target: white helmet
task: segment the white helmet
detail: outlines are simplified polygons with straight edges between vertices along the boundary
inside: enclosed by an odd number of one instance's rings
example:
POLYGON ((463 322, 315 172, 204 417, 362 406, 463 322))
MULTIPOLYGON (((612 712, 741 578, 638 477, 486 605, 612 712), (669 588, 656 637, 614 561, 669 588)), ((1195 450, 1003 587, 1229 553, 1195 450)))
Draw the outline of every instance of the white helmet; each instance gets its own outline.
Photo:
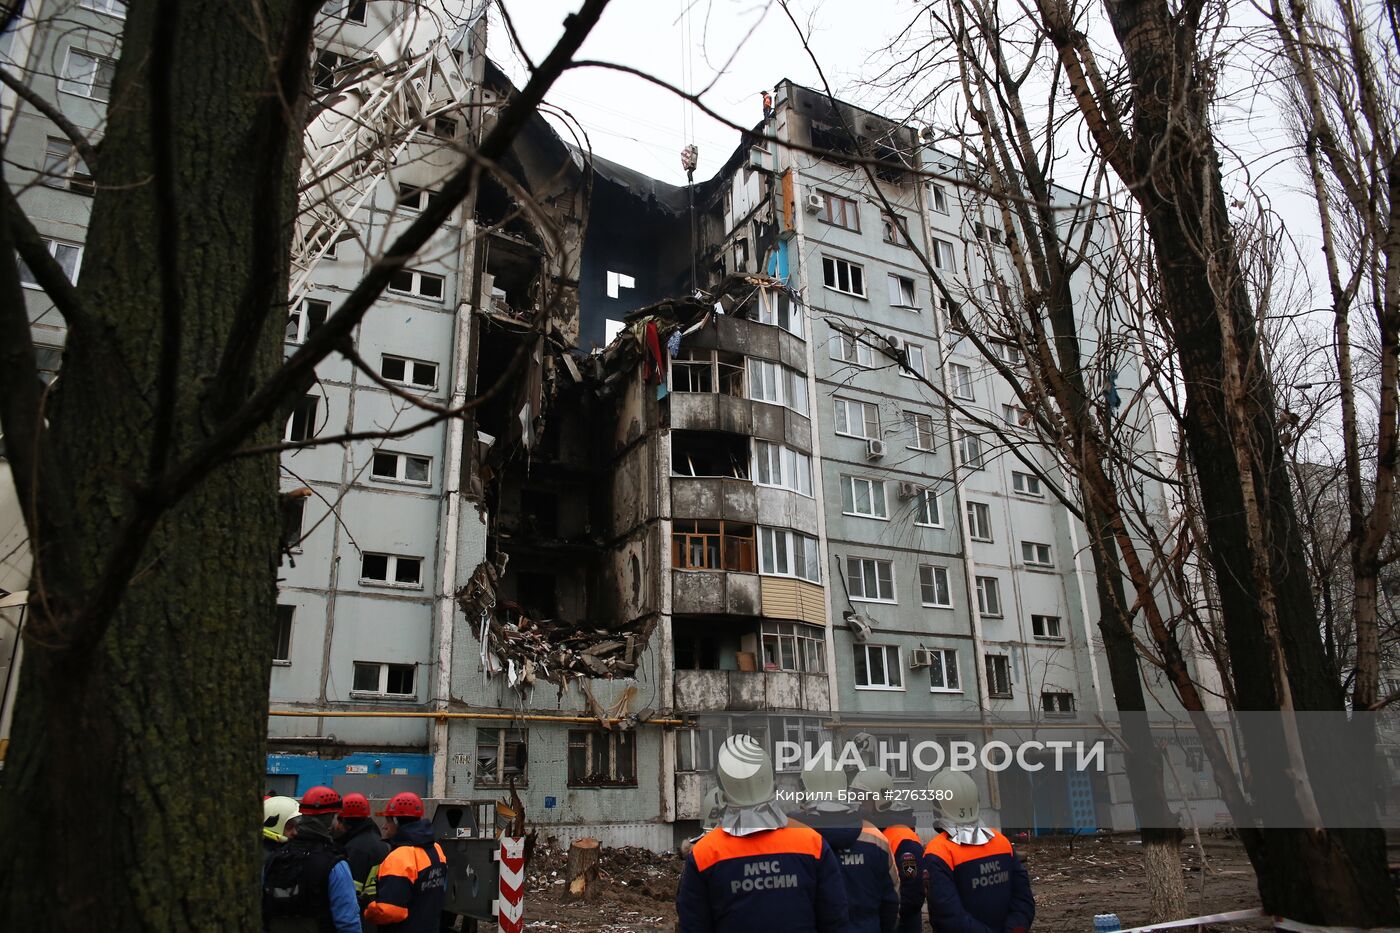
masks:
POLYGON ((806 803, 809 808, 822 812, 849 812, 850 808, 844 794, 847 788, 847 782, 844 771, 833 767, 814 763, 802 772, 801 779, 802 787, 808 799, 806 803))
POLYGON ((861 792, 866 801, 873 803, 877 812, 884 812, 890 809, 892 804, 893 778, 888 772, 878 768, 865 768, 857 773, 850 781, 850 790, 861 792))
POLYGON ((725 803, 723 791, 718 787, 714 787, 706 794, 701 805, 702 819, 702 825, 706 830, 718 824, 719 812, 723 810, 725 803))
POLYGON ((767 752, 753 737, 746 734, 737 734, 726 739, 717 755, 716 772, 726 805, 737 807, 751 807, 772 801, 775 794, 774 773, 771 760, 767 752))
POLYGON ((263 837, 273 842, 282 843, 287 842, 286 829, 287 823, 300 815, 299 804, 295 798, 284 796, 273 796, 264 800, 263 837))
POLYGON ((939 820, 958 825, 976 823, 980 814, 980 801, 978 789, 971 775, 964 771, 945 769, 934 776, 929 783, 935 813, 939 820))

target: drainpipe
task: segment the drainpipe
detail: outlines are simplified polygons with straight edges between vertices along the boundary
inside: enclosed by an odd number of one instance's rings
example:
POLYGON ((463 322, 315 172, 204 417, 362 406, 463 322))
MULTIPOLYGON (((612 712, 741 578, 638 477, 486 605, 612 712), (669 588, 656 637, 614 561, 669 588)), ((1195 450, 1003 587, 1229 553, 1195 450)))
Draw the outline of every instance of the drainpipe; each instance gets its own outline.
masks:
POLYGON ((1087 596, 1084 579, 1084 571, 1081 566, 1080 548, 1076 525, 1076 519, 1066 511, 1066 518, 1071 550, 1075 566, 1074 574, 1080 602, 1080 613, 1085 635, 1085 645, 1094 696, 1095 709, 1100 712, 1104 710, 1102 698, 1101 686, 1094 643, 1094 635, 1087 608, 1087 596))

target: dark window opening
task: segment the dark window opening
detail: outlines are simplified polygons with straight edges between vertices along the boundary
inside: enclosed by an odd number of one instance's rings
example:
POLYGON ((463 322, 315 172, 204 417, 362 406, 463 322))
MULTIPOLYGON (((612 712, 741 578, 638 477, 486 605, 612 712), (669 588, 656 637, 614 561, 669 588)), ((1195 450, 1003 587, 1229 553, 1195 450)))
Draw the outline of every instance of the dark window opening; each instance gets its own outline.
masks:
POLYGON ((517 600, 532 618, 541 619, 552 619, 557 617, 558 602, 557 579, 555 574, 537 571, 521 571, 516 575, 517 589, 517 600))
POLYGON ((636 787, 635 733, 631 731, 617 732, 605 732, 590 730, 570 730, 568 734, 568 785, 576 787, 636 787))
POLYGON ((551 492, 533 489, 526 489, 521 491, 521 511, 526 530, 540 536, 550 538, 558 537, 559 529, 559 505, 557 495, 551 492))
POLYGON ((720 477, 749 479, 750 444, 746 438, 719 432, 675 431, 671 434, 672 450, 672 471, 675 476, 720 477))

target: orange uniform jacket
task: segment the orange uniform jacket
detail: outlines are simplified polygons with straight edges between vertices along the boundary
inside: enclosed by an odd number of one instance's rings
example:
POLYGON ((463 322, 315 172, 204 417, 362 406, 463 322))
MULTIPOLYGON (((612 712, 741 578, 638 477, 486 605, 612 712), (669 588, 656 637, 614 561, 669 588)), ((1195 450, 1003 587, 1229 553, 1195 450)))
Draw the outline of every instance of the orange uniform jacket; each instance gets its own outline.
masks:
POLYGON ((422 830, 405 832, 419 825, 411 823, 399 830, 406 843, 393 848, 379 868, 377 896, 365 908, 364 919, 380 926, 382 930, 398 933, 437 933, 446 893, 446 860, 442 848, 432 839, 429 821, 421 820, 422 830))

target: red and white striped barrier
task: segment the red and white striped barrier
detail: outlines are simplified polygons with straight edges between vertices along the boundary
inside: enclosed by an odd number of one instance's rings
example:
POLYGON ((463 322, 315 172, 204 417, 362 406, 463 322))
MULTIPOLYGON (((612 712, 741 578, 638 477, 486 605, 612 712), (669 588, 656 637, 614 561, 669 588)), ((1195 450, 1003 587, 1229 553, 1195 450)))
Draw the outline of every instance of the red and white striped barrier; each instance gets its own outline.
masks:
POLYGON ((524 928, 523 909, 523 898, 525 883, 524 855, 525 839, 521 837, 502 837, 496 858, 500 864, 498 897, 493 903, 493 913, 496 917, 500 933, 523 933, 524 928))

